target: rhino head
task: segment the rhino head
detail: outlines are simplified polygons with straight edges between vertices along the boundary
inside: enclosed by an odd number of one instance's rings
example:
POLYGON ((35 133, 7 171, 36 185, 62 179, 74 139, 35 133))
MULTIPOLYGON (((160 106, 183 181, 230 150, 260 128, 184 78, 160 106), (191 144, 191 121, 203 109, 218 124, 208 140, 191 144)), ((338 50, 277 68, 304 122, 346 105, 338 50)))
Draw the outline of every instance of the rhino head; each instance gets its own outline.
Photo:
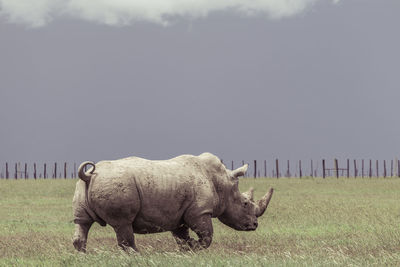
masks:
POLYGON ((246 173, 248 166, 247 164, 233 171, 227 170, 228 177, 232 186, 228 192, 225 205, 225 211, 217 218, 224 224, 236 230, 245 231, 255 231, 258 225, 257 218, 263 215, 269 203, 273 193, 273 188, 258 201, 254 201, 254 189, 250 188, 246 193, 240 193, 238 186, 239 179, 238 178, 246 173))

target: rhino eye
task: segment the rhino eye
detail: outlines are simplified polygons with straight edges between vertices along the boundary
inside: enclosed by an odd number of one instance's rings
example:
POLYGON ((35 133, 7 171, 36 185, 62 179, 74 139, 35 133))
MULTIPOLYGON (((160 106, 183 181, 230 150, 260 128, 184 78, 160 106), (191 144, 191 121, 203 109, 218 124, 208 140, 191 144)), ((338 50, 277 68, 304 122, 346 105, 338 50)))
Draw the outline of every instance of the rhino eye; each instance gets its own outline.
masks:
POLYGON ((244 203, 245 208, 248 204, 248 202, 244 202, 244 203))

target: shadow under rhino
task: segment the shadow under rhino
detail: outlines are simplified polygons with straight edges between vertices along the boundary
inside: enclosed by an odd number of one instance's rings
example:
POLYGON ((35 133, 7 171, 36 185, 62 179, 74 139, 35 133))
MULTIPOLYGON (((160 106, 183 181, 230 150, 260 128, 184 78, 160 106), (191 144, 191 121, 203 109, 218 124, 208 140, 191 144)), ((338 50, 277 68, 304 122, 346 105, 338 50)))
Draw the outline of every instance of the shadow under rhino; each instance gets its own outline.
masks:
POLYGON ((78 251, 85 251, 88 233, 92 223, 97 222, 103 226, 107 224, 111 225, 116 233, 118 245, 125 250, 133 249, 137 251, 134 238, 134 233, 143 234, 170 231, 181 249, 190 249, 195 250, 209 247, 212 241, 213 229, 211 218, 217 218, 226 225, 236 230, 245 231, 255 231, 258 225, 257 218, 264 214, 273 193, 272 187, 267 194, 256 203, 253 198, 253 189, 241 194, 238 187, 239 177, 244 175, 248 168, 247 164, 235 170, 228 170, 214 154, 204 153, 198 156, 188 155, 179 156, 172 159, 155 161, 132 157, 112 161, 86 162, 81 164, 78 171, 80 179, 77 183, 73 200, 73 206, 75 229, 73 244, 78 251), (193 230, 198 235, 198 241, 189 236, 189 229, 193 230), (88 165, 92 166, 87 172, 83 171, 88 165))

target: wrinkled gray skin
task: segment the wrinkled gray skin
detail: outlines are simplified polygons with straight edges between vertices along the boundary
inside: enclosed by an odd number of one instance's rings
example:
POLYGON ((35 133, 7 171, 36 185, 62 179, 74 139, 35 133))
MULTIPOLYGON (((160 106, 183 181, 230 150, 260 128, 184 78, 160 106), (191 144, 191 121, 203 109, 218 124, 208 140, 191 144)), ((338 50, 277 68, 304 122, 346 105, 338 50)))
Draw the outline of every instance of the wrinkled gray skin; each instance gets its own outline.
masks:
POLYGON ((254 203, 253 196, 253 189, 241 194, 238 188, 238 177, 244 175, 247 169, 247 164, 233 171, 226 169, 219 158, 209 153, 204 153, 198 156, 184 155, 169 160, 153 161, 135 157, 131 157, 113 161, 101 161, 96 164, 89 162, 82 163, 78 170, 80 179, 77 183, 73 203, 75 230, 73 244, 78 251, 85 251, 88 233, 91 226, 95 221, 104 226, 109 223, 115 230, 119 246, 126 250, 133 249, 137 251, 134 238, 134 233, 142 234, 171 231, 178 245, 183 249, 199 249, 209 247, 212 241, 213 231, 211 218, 216 217, 223 223, 237 230, 251 231, 257 228, 257 218, 263 214, 267 207, 273 192, 273 188, 260 200, 254 203), (189 227, 199 236, 197 241, 189 236, 189 227), (92 166, 86 173, 84 169, 87 165, 92 166))

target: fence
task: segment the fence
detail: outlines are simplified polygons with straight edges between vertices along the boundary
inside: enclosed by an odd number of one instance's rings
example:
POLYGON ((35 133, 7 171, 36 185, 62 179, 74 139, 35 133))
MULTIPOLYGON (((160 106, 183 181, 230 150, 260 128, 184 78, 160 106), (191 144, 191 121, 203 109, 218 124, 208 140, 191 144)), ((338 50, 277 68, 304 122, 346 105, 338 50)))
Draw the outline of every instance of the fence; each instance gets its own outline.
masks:
MULTIPOLYGON (((379 162, 379 160, 353 160, 347 159, 341 168, 338 159, 334 159, 330 168, 328 162, 324 159, 317 161, 309 160, 307 168, 304 161, 295 161, 295 167, 291 168, 293 161, 279 161, 279 158, 272 161, 262 160, 263 161, 254 160, 247 162, 243 160, 236 162, 236 167, 234 161, 220 161, 225 164, 227 168, 233 169, 248 163, 249 167, 246 177, 273 177, 277 178, 282 177, 296 177, 301 178, 305 176, 314 177, 321 177, 323 178, 331 176, 338 177, 400 177, 400 160, 397 159, 388 161, 384 160, 379 162), (322 163, 320 168, 318 163, 322 163)), ((36 179, 41 178, 45 179, 50 178, 77 178, 77 163, 69 164, 65 162, 59 166, 57 162, 50 164, 44 163, 41 165, 34 163, 30 166, 26 163, 14 163, 12 169, 12 165, 7 162, 3 165, 0 178, 5 179, 27 179, 31 178, 36 179)))
POLYGON ((21 163, 15 163, 12 171, 11 166, 7 161, 4 166, 5 166, 5 172, 3 168, 0 174, 0 178, 5 179, 12 179, 10 178, 19 179, 23 179, 34 178, 32 179, 45 178, 43 179, 52 178, 54 179, 59 178, 65 178, 63 179, 72 178, 77 178, 76 169, 76 163, 71 164, 72 168, 68 168, 69 164, 65 161, 60 167, 57 162, 52 164, 52 171, 50 171, 51 166, 44 162, 43 165, 39 167, 39 165, 34 162, 29 170, 27 162, 22 165, 21 163), (31 169, 32 173, 29 172, 31 169))
MULTIPOLYGON (((388 160, 369 160, 367 161, 363 159, 359 160, 354 159, 354 160, 347 159, 341 168, 338 159, 332 160, 332 167, 330 167, 328 161, 324 159, 318 161, 310 160, 307 162, 308 166, 305 168, 305 161, 299 160, 295 162, 295 167, 291 168, 293 161, 288 160, 282 161, 276 159, 271 161, 263 160, 261 161, 262 165, 257 159, 246 163, 250 165, 246 177, 273 177, 277 178, 284 177, 296 177, 301 178, 305 176, 314 177, 320 177, 324 178, 332 176, 339 178, 340 177, 400 177, 400 160, 396 159, 387 161, 388 160), (319 167, 319 163, 321 163, 321 168, 319 167)), ((222 161, 228 168, 235 169, 234 161, 225 161, 227 162, 222 161)), ((243 160, 239 162, 242 165, 246 162, 243 160)), ((235 167, 240 167, 238 163, 235 167)))

